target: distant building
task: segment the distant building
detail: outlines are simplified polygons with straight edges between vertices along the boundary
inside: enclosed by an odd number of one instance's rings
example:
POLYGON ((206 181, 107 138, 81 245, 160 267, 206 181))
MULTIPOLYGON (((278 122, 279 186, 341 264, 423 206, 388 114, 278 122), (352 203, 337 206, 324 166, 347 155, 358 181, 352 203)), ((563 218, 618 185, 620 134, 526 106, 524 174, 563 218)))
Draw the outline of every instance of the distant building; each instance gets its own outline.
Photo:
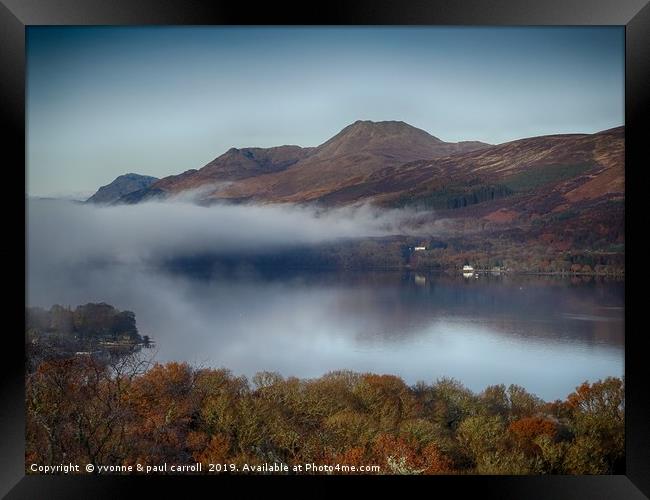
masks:
POLYGON ((414 246, 414 251, 421 251, 426 250, 426 247, 424 246, 416 246, 415 248, 414 246))
POLYGON ((462 271, 463 276, 466 278, 471 278, 473 275, 474 277, 474 269, 472 266, 468 265, 464 265, 462 271))

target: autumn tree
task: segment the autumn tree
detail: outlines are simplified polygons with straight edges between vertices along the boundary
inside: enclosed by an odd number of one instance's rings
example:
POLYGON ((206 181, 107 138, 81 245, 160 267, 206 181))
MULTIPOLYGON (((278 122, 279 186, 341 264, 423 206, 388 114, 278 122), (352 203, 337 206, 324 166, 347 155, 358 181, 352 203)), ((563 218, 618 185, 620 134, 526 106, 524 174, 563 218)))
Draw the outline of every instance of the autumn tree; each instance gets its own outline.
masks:
POLYGON ((569 451, 567 467, 572 473, 620 473, 624 464, 624 389, 622 379, 609 377, 604 380, 590 384, 586 382, 581 385, 567 397, 567 406, 570 412, 570 426, 576 437, 574 442, 569 451))
POLYGON ((44 463, 53 463, 74 459, 80 462, 103 464, 119 463, 133 452, 133 442, 128 438, 129 430, 134 418, 134 407, 129 404, 131 383, 144 369, 142 362, 136 359, 123 359, 111 365, 86 356, 67 359, 44 361, 33 374, 28 375, 26 382, 27 424, 27 455, 44 463))

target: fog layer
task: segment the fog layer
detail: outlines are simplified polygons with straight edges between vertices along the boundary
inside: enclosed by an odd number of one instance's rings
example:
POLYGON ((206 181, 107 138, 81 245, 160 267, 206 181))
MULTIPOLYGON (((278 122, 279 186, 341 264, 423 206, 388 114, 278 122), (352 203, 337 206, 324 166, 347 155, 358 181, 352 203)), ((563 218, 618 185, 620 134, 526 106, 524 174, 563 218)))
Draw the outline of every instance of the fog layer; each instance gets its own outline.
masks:
POLYGON ((28 245, 30 265, 66 265, 91 262, 145 263, 157 259, 204 253, 262 252, 296 245, 315 244, 346 238, 383 236, 409 232, 408 222, 419 215, 415 213, 403 210, 381 210, 366 205, 327 210, 291 205, 218 205, 207 207, 198 206, 190 201, 152 202, 135 205, 97 206, 60 200, 31 199, 28 203, 28 245))

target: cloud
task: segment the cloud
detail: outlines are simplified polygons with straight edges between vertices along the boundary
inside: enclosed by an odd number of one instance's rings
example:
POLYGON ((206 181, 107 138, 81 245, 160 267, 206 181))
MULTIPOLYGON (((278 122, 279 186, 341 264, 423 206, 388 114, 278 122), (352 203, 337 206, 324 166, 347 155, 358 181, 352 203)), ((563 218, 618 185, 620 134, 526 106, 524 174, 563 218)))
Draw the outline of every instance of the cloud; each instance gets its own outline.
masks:
POLYGON ((28 253, 30 266, 67 265, 102 262, 125 263, 146 263, 179 256, 204 254, 267 253, 293 246, 318 244, 347 238, 376 237, 398 234, 409 234, 413 223, 424 215, 407 210, 383 210, 367 205, 362 205, 331 209, 291 205, 218 205, 203 207, 183 200, 103 207, 60 200, 31 199, 28 208, 28 253))
POLYGON ((219 193, 235 183, 231 181, 222 181, 220 182, 207 182, 197 187, 183 190, 176 193, 172 193, 166 197, 166 202, 183 203, 188 203, 201 204, 206 197, 219 193))

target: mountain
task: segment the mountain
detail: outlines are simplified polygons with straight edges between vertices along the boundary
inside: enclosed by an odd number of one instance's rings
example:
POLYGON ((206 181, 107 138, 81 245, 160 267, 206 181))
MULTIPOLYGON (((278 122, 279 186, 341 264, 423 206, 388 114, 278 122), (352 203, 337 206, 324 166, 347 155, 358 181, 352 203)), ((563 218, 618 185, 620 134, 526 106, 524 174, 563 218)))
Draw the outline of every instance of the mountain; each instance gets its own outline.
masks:
POLYGON ((376 122, 360 120, 346 127, 333 137, 315 149, 311 157, 320 160, 324 160, 352 154, 367 153, 396 159, 402 162, 411 160, 418 157, 428 158, 446 156, 452 153, 472 150, 487 146, 487 144, 476 141, 469 141, 458 143, 448 143, 402 121, 388 121, 376 122))
POLYGON ((447 143, 417 128, 400 121, 358 121, 346 127, 333 137, 317 147, 303 148, 296 146, 283 146, 272 148, 257 148, 231 149, 199 170, 190 170, 178 175, 164 178, 138 193, 120 201, 131 203, 153 197, 170 195, 189 190, 200 190, 203 199, 226 199, 234 201, 251 200, 277 202, 297 202, 314 201, 330 192, 362 182, 370 175, 378 170, 412 161, 443 157, 453 153, 472 151, 489 146, 481 142, 471 141, 456 143, 447 143))
MULTIPOLYGON (((509 217, 569 208, 573 205, 620 199, 624 196, 624 128, 620 127, 593 134, 558 134, 521 139, 498 145, 469 142, 450 144, 402 122, 356 122, 309 153, 306 157, 283 171, 248 177, 205 194, 205 198, 263 202, 316 202, 328 206, 367 201, 386 206, 414 206, 438 210, 448 210, 451 216, 461 216, 455 210, 475 205, 488 210, 496 200, 508 198, 506 204, 513 204, 509 217)), ((492 217, 503 218, 503 212, 492 217)))
POLYGON ((161 179, 146 187, 122 196, 118 202, 134 203, 153 198, 163 198, 189 191, 201 202, 312 203, 329 206, 368 202, 385 207, 411 207, 425 210, 431 223, 443 220, 452 234, 464 233, 464 244, 476 237, 476 245, 482 244, 480 238, 507 239, 512 244, 517 241, 538 241, 557 250, 580 247, 603 248, 624 243, 623 225, 625 186, 624 163, 624 126, 591 134, 560 134, 526 138, 495 145, 473 142, 448 143, 403 122, 356 121, 317 147, 282 146, 274 148, 232 148, 200 169, 161 179))
POLYGON ((133 173, 129 173, 120 176, 107 185, 100 187, 96 193, 85 201, 91 203, 110 204, 131 193, 147 188, 159 179, 151 176, 146 176, 133 173))
MULTIPOLYGON (((525 138, 496 145, 474 142, 447 143, 424 131, 398 121, 380 122, 356 121, 317 147, 282 146, 273 148, 232 148, 200 169, 166 177, 120 197, 117 203, 138 203, 146 200, 186 194, 197 202, 310 203, 328 207, 365 203, 387 208, 417 208, 397 239, 413 233, 415 240, 380 243, 375 255, 403 255, 403 245, 424 246, 431 249, 406 258, 411 269, 461 268, 468 261, 484 268, 501 267, 537 272, 587 272, 624 274, 625 156, 625 128, 619 127, 590 134, 559 134, 525 138)), ((334 257, 344 250, 333 249, 334 257)))

